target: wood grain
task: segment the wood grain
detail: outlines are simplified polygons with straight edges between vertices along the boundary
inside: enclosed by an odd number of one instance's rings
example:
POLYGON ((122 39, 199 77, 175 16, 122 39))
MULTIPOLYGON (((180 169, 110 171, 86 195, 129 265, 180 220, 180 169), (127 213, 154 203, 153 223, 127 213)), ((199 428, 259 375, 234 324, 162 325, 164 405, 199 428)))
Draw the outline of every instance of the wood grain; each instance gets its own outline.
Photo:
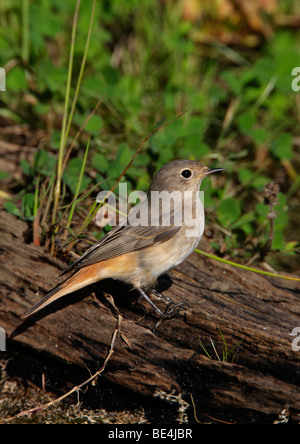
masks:
MULTIPOLYGON (((207 414, 235 422, 273 422, 284 408, 288 409, 290 422, 299 422, 300 418, 300 353, 292 350, 292 330, 300 325, 299 283, 276 278, 268 278, 223 264, 193 253, 184 263, 161 278, 160 283, 165 295, 177 302, 186 301, 190 307, 173 318, 161 324, 155 334, 151 331, 157 320, 155 313, 144 302, 137 303, 138 295, 118 282, 107 281, 65 297, 24 322, 19 319, 21 315, 60 280, 56 277, 66 264, 53 257, 43 248, 26 242, 27 224, 0 210, 1 237, 0 242, 0 325, 8 334, 8 347, 18 346, 35 354, 38 360, 51 359, 52 365, 63 361, 86 371, 86 365, 94 372, 106 358, 116 323, 115 314, 104 296, 105 292, 111 293, 122 316, 122 327, 113 354, 99 384, 112 384, 112 387, 125 389, 133 400, 137 396, 143 399, 156 398, 159 393, 172 393, 182 396, 191 406, 191 396, 198 416, 207 414), (223 362, 223 351, 229 351, 235 348, 227 357, 227 362, 223 362), (211 359, 205 354, 204 347, 210 355, 211 359)), ((194 418, 192 405, 188 412, 190 419, 194 418)), ((154 300, 163 307, 165 302, 154 300)))

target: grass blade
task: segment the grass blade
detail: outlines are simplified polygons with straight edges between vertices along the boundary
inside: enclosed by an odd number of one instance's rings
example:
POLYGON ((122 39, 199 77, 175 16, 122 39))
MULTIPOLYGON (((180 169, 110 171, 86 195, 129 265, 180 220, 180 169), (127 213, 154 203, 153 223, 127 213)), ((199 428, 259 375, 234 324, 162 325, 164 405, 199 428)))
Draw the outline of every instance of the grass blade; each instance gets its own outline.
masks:
POLYGON ((84 172, 88 154, 90 143, 90 137, 89 137, 84 156, 77 185, 72 205, 69 213, 67 227, 69 227, 71 223, 77 202, 77 201, 79 194, 84 172))
POLYGON ((195 249, 194 251, 199 254, 201 254, 212 259, 214 259, 226 264, 239 268, 253 272, 264 275, 280 278, 296 281, 300 282, 300 278, 297 278, 278 274, 257 269, 243 265, 227 260, 220 258, 219 257, 205 252, 201 250, 195 249))
POLYGON ((69 103, 73 65, 76 32, 78 20, 78 16, 79 8, 81 0, 77 0, 73 21, 71 43, 70 50, 68 71, 67 84, 65 98, 64 112, 60 142, 57 165, 57 172, 56 183, 54 189, 54 200, 52 216, 52 225, 56 225, 56 218, 58 209, 58 205, 60 197, 61 187, 61 183, 63 171, 63 160, 65 148, 66 132, 69 103))

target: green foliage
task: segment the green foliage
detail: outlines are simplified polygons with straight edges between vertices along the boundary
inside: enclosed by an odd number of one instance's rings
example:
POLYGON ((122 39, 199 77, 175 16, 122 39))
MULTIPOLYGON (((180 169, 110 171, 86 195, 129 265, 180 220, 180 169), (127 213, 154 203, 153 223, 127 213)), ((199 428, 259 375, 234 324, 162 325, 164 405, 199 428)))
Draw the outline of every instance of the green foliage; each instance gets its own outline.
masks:
POLYGON ((217 360, 221 362, 234 362, 235 357, 238 351, 239 346, 243 340, 240 341, 236 344, 230 348, 229 348, 224 336, 220 328, 218 328, 218 332, 220 336, 222 341, 221 345, 221 349, 222 350, 218 351, 214 341, 210 338, 210 344, 209 344, 212 351, 210 353, 203 344, 200 338, 199 337, 199 341, 201 348, 205 354, 209 359, 212 359, 217 360))
MULTIPOLYGON (((95 2, 95 18, 83 76, 67 142, 69 146, 99 100, 104 97, 103 103, 84 128, 62 173, 62 204, 68 205, 77 191, 81 194, 100 183, 105 190, 112 186, 129 163, 138 147, 152 129, 175 118, 181 112, 188 110, 181 118, 153 133, 124 175, 130 187, 146 191, 151 177, 160 166, 174 158, 199 159, 209 166, 225 168, 221 176, 206 179, 202 186, 209 218, 215 218, 228 251, 232 256, 242 248, 245 254, 267 241, 269 233, 268 206, 263 203, 262 193, 266 183, 279 180, 281 187, 276 213, 273 250, 293 252, 298 235, 300 182, 295 175, 300 166, 297 94, 291 90, 292 69, 300 58, 299 32, 277 30, 269 40, 262 41, 259 49, 226 47, 216 44, 201 45, 196 39, 199 24, 182 19, 180 2, 128 1, 95 2), (92 139, 79 191, 77 185, 81 170, 88 137, 92 139)), ((69 57, 75 1, 42 0, 38 2, 28 1, 28 8, 19 9, 16 1, 5 1, 1 3, 0 66, 7 67, 7 91, 0 96, 0 115, 11 118, 16 122, 29 124, 32 128, 49 132, 49 141, 37 149, 31 161, 20 160, 23 176, 22 190, 14 201, 5 203, 7 210, 32 221, 37 204, 41 204, 35 193, 37 186, 42 191, 43 183, 49 183, 49 192, 60 146, 60 133, 69 64, 69 57)), ((86 44, 93 0, 86 0, 80 5, 74 51, 74 63, 70 91, 70 101, 74 96, 86 44)))
POLYGON ((227 199, 223 199, 217 209, 217 215, 218 219, 222 225, 230 229, 233 223, 239 218, 241 214, 241 210, 239 202, 233 198, 225 198, 227 199))
MULTIPOLYGON (((63 174, 63 181, 69 188, 72 194, 75 194, 76 189, 79 178, 82 165, 82 159, 78 158, 74 158, 69 161, 69 162, 63 174)), ((81 186, 79 191, 81 192, 87 189, 90 183, 90 178, 86 177, 88 176, 83 176, 81 186)))

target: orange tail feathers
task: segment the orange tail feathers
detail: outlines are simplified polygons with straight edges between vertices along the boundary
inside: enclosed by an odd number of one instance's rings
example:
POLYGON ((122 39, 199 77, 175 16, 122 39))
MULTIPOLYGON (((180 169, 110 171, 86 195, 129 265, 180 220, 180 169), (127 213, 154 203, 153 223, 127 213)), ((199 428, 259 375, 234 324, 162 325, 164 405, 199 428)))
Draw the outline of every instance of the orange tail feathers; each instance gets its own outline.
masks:
POLYGON ((56 300, 68 294, 78 290, 86 286, 101 280, 100 269, 101 267, 99 263, 82 268, 78 272, 56 287, 50 291, 47 295, 34 305, 21 316, 22 319, 26 319, 31 315, 35 313, 56 300))

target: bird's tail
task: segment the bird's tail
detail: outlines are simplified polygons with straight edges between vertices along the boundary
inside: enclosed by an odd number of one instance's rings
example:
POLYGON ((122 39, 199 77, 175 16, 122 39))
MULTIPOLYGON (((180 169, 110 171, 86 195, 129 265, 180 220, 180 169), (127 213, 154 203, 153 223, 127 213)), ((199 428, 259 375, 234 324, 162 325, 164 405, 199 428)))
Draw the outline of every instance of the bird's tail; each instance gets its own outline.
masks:
POLYGON ((50 291, 47 295, 25 312, 21 317, 23 319, 27 318, 38 311, 42 309, 56 300, 68 294, 76 291, 86 286, 96 282, 100 280, 99 271, 99 267, 94 266, 100 264, 94 264, 81 269, 62 283, 57 286, 50 291))

